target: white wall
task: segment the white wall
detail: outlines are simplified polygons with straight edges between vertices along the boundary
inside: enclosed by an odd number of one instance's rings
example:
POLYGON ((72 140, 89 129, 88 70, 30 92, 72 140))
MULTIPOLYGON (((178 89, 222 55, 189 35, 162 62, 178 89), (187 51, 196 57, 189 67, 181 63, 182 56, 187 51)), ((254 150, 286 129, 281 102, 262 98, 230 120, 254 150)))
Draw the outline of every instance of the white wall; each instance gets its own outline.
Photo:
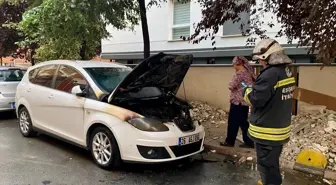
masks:
MULTIPOLYGON (((169 3, 162 3, 160 7, 152 7, 147 13, 151 46, 152 51, 189 49, 206 48, 213 48, 210 40, 203 41, 199 44, 192 44, 186 41, 170 41, 173 19, 172 15, 173 11, 173 7, 172 0, 167 0, 169 3)), ((134 52, 141 52, 143 49, 141 25, 135 26, 134 32, 127 30, 117 30, 111 27, 107 28, 113 37, 102 40, 102 52, 105 53, 134 52)), ((226 37, 220 36, 224 31, 220 29, 216 37, 216 47, 233 47, 246 45, 247 38, 240 35, 226 37)), ((193 0, 191 1, 191 25, 198 22, 201 18, 201 9, 199 4, 193 0)), ((274 37, 280 26, 278 23, 273 29, 268 28, 268 36, 274 37)), ((286 38, 276 38, 282 44, 286 44, 287 42, 286 38)), ((269 15, 263 19, 266 22, 271 20, 271 15, 269 15)), ((191 33, 193 33, 193 26, 191 26, 191 33)))

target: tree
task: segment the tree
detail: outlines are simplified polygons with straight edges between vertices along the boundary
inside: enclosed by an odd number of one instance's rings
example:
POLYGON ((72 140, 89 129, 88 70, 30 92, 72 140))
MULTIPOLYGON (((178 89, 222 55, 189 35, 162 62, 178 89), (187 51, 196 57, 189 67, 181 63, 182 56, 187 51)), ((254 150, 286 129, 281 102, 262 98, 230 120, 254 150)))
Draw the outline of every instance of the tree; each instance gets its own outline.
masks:
MULTIPOLYGON (((36 7, 32 7, 24 13, 22 21, 16 26, 21 32, 26 39, 19 44, 33 50, 28 46, 34 45, 39 47, 36 50, 36 57, 40 60, 63 59, 89 59, 96 55, 97 47, 100 46, 101 39, 110 36, 105 26, 111 25, 118 29, 132 28, 132 26, 138 23, 139 9, 135 0, 125 0, 121 1, 107 0, 97 2, 90 0, 45 0, 40 4, 35 2, 36 7)), ((11 0, 14 2, 19 0, 11 0)), ((34 0, 38 2, 41 0, 34 0)))
POLYGON ((27 6, 27 4, 23 2, 17 5, 12 4, 8 3, 4 3, 0 4, 0 66, 2 66, 2 57, 10 56, 11 55, 16 51, 18 47, 15 43, 21 39, 23 39, 22 38, 15 29, 11 28, 9 23, 12 22, 19 22, 24 11, 27 6))
POLYGON ((143 54, 144 52, 144 58, 148 58, 150 55, 150 41, 148 27, 146 12, 146 9, 145 0, 138 0, 140 11, 141 23, 142 27, 143 39, 144 45, 144 49, 143 54))
POLYGON ((336 1, 324 0, 298 0, 294 1, 290 0, 264 0, 260 3, 257 4, 256 0, 247 0, 243 1, 237 0, 196 0, 201 4, 202 10, 202 20, 196 25, 195 32, 189 39, 194 43, 198 43, 203 40, 208 38, 215 39, 215 35, 218 31, 220 26, 229 20, 233 20, 233 22, 237 22, 240 20, 239 15, 242 12, 250 11, 253 18, 250 21, 250 28, 241 34, 253 36, 253 35, 257 35, 263 38, 267 37, 265 27, 263 30, 262 26, 267 25, 270 27, 274 26, 276 22, 282 23, 282 25, 278 32, 277 37, 286 36, 291 44, 293 40, 298 40, 298 46, 310 46, 309 52, 313 53, 313 52, 317 51, 319 60, 326 64, 330 64, 336 57, 336 39, 336 20, 335 15, 336 5, 336 1), (264 22, 264 16, 271 12, 275 17, 272 22, 264 22))

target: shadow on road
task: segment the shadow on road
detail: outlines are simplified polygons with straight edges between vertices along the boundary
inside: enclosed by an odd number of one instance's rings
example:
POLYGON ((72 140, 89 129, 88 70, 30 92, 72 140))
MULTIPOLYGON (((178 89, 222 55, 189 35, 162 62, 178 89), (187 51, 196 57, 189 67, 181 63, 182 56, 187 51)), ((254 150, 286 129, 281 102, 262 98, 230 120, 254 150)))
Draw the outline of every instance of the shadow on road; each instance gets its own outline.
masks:
MULTIPOLYGON (((125 172, 140 173, 149 172, 147 171, 157 172, 159 173, 168 171, 171 169, 177 169, 181 170, 189 168, 198 163, 194 163, 194 160, 190 158, 185 158, 187 159, 182 159, 177 161, 158 164, 150 164, 128 163, 124 163, 120 169, 117 171, 125 172)), ((92 162, 93 163, 90 152, 82 148, 73 145, 63 141, 44 134, 40 134, 35 138, 38 140, 43 143, 45 143, 65 152, 72 153, 70 154, 75 155, 76 158, 79 158, 88 162, 92 162)))
POLYGON ((13 111, 7 111, 5 112, 0 112, 0 121, 3 121, 16 119, 16 113, 13 111))
MULTIPOLYGON (((241 177, 247 178, 247 181, 251 181, 255 182, 258 177, 258 173, 255 168, 250 165, 252 164, 240 165, 236 165, 229 162, 222 161, 220 162, 204 164, 204 161, 193 158, 186 158, 178 161, 156 164, 124 163, 120 169, 111 171, 111 174, 124 174, 122 175, 116 175, 114 180, 122 180, 126 178, 126 174, 130 175, 132 174, 143 180, 155 182, 160 184, 165 183, 170 184, 174 184, 173 182, 181 182, 176 180, 177 177, 180 178, 186 177, 187 184, 193 184, 197 183, 199 178, 196 176, 208 176, 221 181, 227 178, 239 182, 241 177), (166 181, 172 182, 173 183, 167 183, 166 181)), ((45 135, 40 135, 37 139, 64 151, 69 152, 79 158, 84 162, 93 164, 93 161, 89 152, 83 149, 61 141, 45 135)), ((285 172, 285 185, 291 184, 292 185, 315 185, 321 181, 321 179, 308 175, 292 171, 285 172)))

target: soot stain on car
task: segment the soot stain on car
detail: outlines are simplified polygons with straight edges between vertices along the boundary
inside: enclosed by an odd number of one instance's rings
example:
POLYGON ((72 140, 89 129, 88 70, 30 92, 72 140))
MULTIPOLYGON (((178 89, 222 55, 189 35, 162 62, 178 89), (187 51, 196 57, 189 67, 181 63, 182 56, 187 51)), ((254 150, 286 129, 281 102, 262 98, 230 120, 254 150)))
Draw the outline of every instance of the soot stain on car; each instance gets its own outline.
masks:
POLYGON ((191 104, 177 97, 176 94, 184 78, 190 67, 192 59, 191 55, 180 56, 161 54, 155 55, 155 57, 151 57, 139 64, 120 84, 118 88, 111 96, 109 103, 137 113, 147 118, 151 118, 159 121, 163 123, 173 122, 183 132, 195 130, 195 127, 190 115, 191 104))

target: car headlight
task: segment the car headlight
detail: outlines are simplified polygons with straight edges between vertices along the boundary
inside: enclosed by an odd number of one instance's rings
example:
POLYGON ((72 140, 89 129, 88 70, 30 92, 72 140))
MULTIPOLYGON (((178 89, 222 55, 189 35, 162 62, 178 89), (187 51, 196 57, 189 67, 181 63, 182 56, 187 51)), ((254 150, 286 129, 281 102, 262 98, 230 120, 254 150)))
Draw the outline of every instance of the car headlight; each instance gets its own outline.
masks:
POLYGON ((149 118, 133 118, 135 119, 131 119, 127 121, 136 128, 143 131, 152 132, 162 132, 169 131, 169 128, 161 122, 157 120, 149 118))

